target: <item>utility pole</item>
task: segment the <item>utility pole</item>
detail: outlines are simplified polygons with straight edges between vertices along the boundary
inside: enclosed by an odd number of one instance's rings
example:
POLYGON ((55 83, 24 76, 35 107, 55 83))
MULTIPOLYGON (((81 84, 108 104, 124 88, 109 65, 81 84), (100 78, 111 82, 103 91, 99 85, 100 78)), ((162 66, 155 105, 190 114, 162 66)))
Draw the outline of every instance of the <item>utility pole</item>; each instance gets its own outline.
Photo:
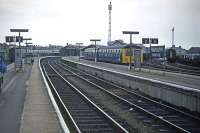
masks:
POLYGON ((80 52, 81 54, 80 50, 81 52, 80 48, 80 45, 83 45, 83 43, 76 43, 79 47, 79 62, 80 60, 80 52))
POLYGON ((95 64, 97 61, 97 53, 96 42, 100 42, 102 40, 98 39, 90 39, 90 41, 95 43, 95 64))
POLYGON ((133 55, 132 46, 132 34, 139 34, 139 32, 137 31, 122 31, 123 34, 129 34, 130 36, 130 47, 129 51, 130 49, 129 58, 129 65, 128 69, 131 70, 132 69, 132 65, 130 64, 132 64, 131 57, 133 55))
POLYGON ((109 16, 109 23, 108 36, 108 43, 111 42, 111 16, 112 6, 111 1, 109 5, 108 4, 109 16))

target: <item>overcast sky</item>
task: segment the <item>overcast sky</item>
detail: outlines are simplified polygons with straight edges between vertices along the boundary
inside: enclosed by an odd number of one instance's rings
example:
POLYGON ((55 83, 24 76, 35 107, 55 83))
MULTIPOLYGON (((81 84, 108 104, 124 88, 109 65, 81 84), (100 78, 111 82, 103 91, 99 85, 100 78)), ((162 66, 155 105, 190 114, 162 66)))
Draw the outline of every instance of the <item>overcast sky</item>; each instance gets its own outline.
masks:
MULTIPOLYGON (((108 35, 108 8, 109 0, 0 0, 0 42, 5 42, 5 35, 18 35, 14 33, 10 33, 9 28, 26 28, 30 29, 30 33, 23 33, 24 38, 27 37, 31 37, 35 45, 59 44, 64 45, 68 42, 69 43, 83 42, 86 45, 90 44, 90 39, 95 38, 102 39, 101 44, 106 44, 108 35)), ((129 37, 122 34, 122 30, 129 30, 140 31, 140 34, 133 36, 133 42, 141 42, 142 37, 158 37, 160 45, 164 45, 171 46, 171 31, 172 27, 175 27, 175 44, 183 47, 187 49, 192 46, 200 46, 200 0, 112 0, 113 9, 112 12, 112 40, 120 39, 124 39, 125 42, 129 42, 129 37)))

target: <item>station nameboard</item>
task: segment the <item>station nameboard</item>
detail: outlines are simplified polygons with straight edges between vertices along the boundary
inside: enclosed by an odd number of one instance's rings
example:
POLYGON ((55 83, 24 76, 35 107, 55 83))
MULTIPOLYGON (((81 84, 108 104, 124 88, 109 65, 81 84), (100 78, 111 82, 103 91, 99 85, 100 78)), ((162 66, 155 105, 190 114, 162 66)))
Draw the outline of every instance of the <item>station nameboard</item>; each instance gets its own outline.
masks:
POLYGON ((23 42, 23 37, 21 36, 19 37, 18 35, 16 38, 16 42, 23 42))
POLYGON ((158 44, 158 38, 142 38, 142 43, 145 44, 151 44, 149 43, 154 44, 158 44))
POLYGON ((153 44, 158 44, 158 38, 150 38, 150 43, 153 44))
POLYGON ((162 46, 151 46, 151 57, 154 58, 164 58, 165 46, 164 45, 162 46))
POLYGON ((5 38, 6 42, 14 42, 14 37, 12 36, 6 36, 5 38))
POLYGON ((23 42, 23 37, 22 36, 18 37, 20 36, 13 37, 15 36, 6 36, 5 38, 6 42, 20 42, 18 41, 23 42))
POLYGON ((149 38, 142 38, 142 44, 149 44, 149 38))

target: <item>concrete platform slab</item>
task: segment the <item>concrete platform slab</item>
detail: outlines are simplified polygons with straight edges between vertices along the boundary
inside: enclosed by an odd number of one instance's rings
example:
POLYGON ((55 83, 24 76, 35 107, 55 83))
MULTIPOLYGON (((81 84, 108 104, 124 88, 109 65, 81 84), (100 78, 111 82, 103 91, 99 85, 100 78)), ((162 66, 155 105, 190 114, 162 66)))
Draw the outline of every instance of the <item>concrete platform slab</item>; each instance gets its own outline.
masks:
POLYGON ((61 133, 63 132, 61 127, 60 126, 57 115, 53 107, 48 95, 47 90, 43 81, 40 71, 38 67, 38 61, 35 61, 35 62, 32 69, 31 76, 28 82, 27 92, 24 105, 23 116, 22 114, 20 133, 61 133))
POLYGON ((78 62, 88 65, 90 65, 101 68, 105 69, 110 70, 116 71, 133 75, 143 77, 152 79, 164 82, 170 83, 187 87, 195 88, 200 90, 200 76, 196 76, 184 74, 177 73, 167 72, 164 73, 163 71, 153 70, 149 71, 148 69, 142 69, 141 71, 137 70, 136 71, 132 70, 128 70, 128 66, 122 65, 113 64, 109 63, 99 62, 95 63, 94 61, 85 60, 81 59, 80 62, 78 59, 78 57, 63 57, 63 59, 71 60, 75 62, 78 62))
POLYGON ((161 75, 159 71, 155 71, 155 73, 150 72, 150 73, 145 72, 141 71, 142 72, 131 71, 127 69, 127 66, 100 62, 94 63, 96 62, 84 60, 79 61, 75 58, 64 58, 64 61, 65 59, 67 64, 68 63, 82 70, 98 77, 100 77, 104 79, 123 86, 128 88, 132 88, 133 90, 137 90, 147 95, 164 101, 174 105, 177 106, 185 108, 191 111, 198 112, 200 112, 200 78, 199 76, 195 76, 182 74, 172 73, 168 73, 168 71, 165 75, 161 75))

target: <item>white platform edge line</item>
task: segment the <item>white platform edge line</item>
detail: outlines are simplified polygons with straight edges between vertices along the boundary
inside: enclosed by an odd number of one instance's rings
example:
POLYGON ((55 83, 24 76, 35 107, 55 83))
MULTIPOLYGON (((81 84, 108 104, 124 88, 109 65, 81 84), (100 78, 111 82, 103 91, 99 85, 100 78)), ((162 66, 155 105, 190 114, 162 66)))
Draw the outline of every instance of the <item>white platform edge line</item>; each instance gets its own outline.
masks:
POLYGON ((43 57, 39 59, 39 65, 40 71, 42 75, 44 81, 47 88, 48 93, 54 108, 59 119, 59 122, 64 132, 65 133, 70 133, 69 129, 65 123, 64 119, 63 118, 56 102, 54 98, 53 99, 53 95, 47 82, 43 72, 41 68, 40 61, 42 59, 47 58, 49 57, 43 57))
POLYGON ((137 78, 141 80, 144 80, 149 81, 155 83, 157 83, 165 85, 170 86, 181 89, 188 91, 192 91, 195 92, 200 93, 200 90, 193 88, 184 86, 171 83, 161 81, 149 78, 142 77, 138 76, 125 73, 114 71, 116 70, 107 69, 103 67, 99 67, 91 65, 90 65, 83 63, 82 63, 75 61, 64 58, 61 59, 68 61, 69 61, 82 65, 97 69, 106 71, 115 73, 131 77, 137 78))

